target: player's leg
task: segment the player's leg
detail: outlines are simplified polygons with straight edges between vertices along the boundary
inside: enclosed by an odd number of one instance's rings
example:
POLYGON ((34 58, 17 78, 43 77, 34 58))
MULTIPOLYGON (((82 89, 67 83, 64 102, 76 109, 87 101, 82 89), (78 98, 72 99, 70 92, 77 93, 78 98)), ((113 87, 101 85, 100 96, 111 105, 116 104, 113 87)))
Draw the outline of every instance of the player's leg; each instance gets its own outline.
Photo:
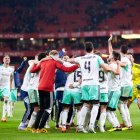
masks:
POLYGON ((52 110, 53 104, 53 93, 51 92, 42 91, 45 92, 41 94, 44 94, 43 103, 44 112, 43 113, 40 121, 39 128, 41 131, 41 133, 44 128, 47 120, 48 120, 52 110))
POLYGON ((132 129, 132 124, 130 114, 130 112, 127 105, 127 101, 126 103, 125 101, 124 106, 127 118, 128 124, 128 129, 132 129))
POLYGON ((131 93, 129 97, 128 100, 129 98, 127 105, 129 109, 130 107, 133 102, 137 97, 138 89, 137 91, 136 85, 134 85, 132 95, 131 93))
POLYGON ((128 86, 126 87, 122 87, 121 90, 121 95, 118 107, 121 115, 122 117, 123 123, 124 121, 125 126, 129 128, 130 127, 132 127, 132 123, 131 122, 129 110, 127 106, 127 102, 129 97, 130 97, 131 94, 132 96, 133 86, 128 86))
POLYGON ((37 132, 36 131, 39 127, 40 121, 44 112, 44 93, 41 92, 43 91, 39 91, 39 110, 36 116, 35 122, 33 128, 34 128, 32 132, 35 133, 33 132, 37 132))
MULTIPOLYGON (((77 118, 77 126, 81 125, 80 124, 79 119, 80 121, 81 112, 82 104, 81 99, 82 95, 81 91, 73 91, 72 93, 72 97, 74 104, 75 110, 76 108, 77 118)), ((77 128, 78 130, 78 127, 77 128)))
POLYGON ((99 107, 98 113, 95 123, 95 129, 98 129, 99 128, 98 123, 98 122, 100 118, 101 113, 101 109, 99 105, 99 107))
POLYGON ((107 113, 107 117, 108 121, 112 124, 113 128, 113 129, 108 130, 110 131, 114 131, 119 130, 120 126, 120 123, 119 125, 118 120, 114 113, 114 112, 117 108, 121 92, 120 91, 120 90, 116 91, 113 91, 109 92, 109 101, 107 107, 107 111, 108 109, 107 113))
POLYGON ((118 127, 117 126, 114 121, 111 114, 111 110, 109 109, 107 109, 107 119, 108 121, 112 126, 114 128, 118 127))
MULTIPOLYGON (((91 109, 88 109, 87 112, 84 123, 84 129, 87 130, 88 130, 90 120, 91 114, 91 109)), ((79 122, 79 124, 80 124, 80 123, 79 122)))
POLYGON ((101 110, 100 121, 100 128, 99 126, 100 132, 105 132, 104 125, 105 127, 106 115, 106 111, 108 100, 108 93, 101 93, 100 98, 100 106, 101 110))
POLYGON ((3 109, 2 116, 1 122, 2 120, 2 122, 6 122, 6 117, 7 111, 8 107, 7 109, 8 103, 8 98, 6 97, 4 97, 3 109))
POLYGON ((81 101, 83 102, 83 105, 81 109, 81 114, 79 119, 79 123, 78 130, 80 132, 87 132, 85 131, 84 130, 84 125, 87 113, 90 109, 89 95, 88 91, 88 87, 87 86, 83 86, 81 87, 82 93, 81 101))
MULTIPOLYGON (((60 115, 61 117, 60 113, 61 114, 63 107, 62 103, 63 95, 63 91, 57 91, 56 94, 56 128, 59 128, 59 120, 62 120, 61 119, 60 115)), ((60 121, 60 122, 61 122, 61 121, 60 121)))
MULTIPOLYGON (((70 125, 68 125, 69 130, 71 126, 72 127, 74 127, 75 126, 74 121, 75 116, 76 114, 76 110, 72 101, 72 113, 70 121, 70 123, 66 122, 70 125), (69 126, 70 126, 70 127, 69 127, 69 126)), ((69 112, 70 112, 70 111, 69 110, 69 112)), ((69 114, 68 113, 68 115, 69 115, 69 114)))
POLYGON ((26 109, 22 118, 22 120, 18 128, 19 130, 23 130, 27 127, 28 123, 27 125, 28 118, 30 114, 31 109, 30 104, 28 93, 28 92, 21 90, 21 95, 24 102, 25 109, 26 109))
POLYGON ((13 117, 14 105, 17 100, 17 89, 12 89, 11 92, 9 99, 8 106, 8 117, 13 117))
POLYGON ((62 132, 66 132, 66 128, 68 117, 69 110, 72 102, 71 92, 73 91, 69 90, 64 90, 63 98, 62 102, 63 106, 63 108, 61 116, 62 122, 62 126, 61 130, 62 132))
POLYGON ((30 90, 28 91, 30 103, 31 108, 33 108, 33 113, 32 111, 31 118, 30 119, 26 130, 31 130, 31 129, 33 126, 35 122, 37 114, 39 110, 39 102, 38 91, 36 90, 30 90))
POLYGON ((68 105, 64 105, 64 107, 62 113, 62 125, 61 130, 62 132, 66 132, 67 118, 68 118, 69 106, 68 105))
POLYGON ((3 106, 2 119, 1 120, 2 122, 6 122, 7 108, 8 110, 7 106, 8 108, 8 102, 10 94, 10 89, 6 88, 2 88, 4 89, 1 89, 1 92, 4 99, 3 106))
POLYGON ((118 108, 120 112, 120 114, 124 123, 124 125, 128 127, 127 115, 125 110, 124 103, 123 101, 119 101, 118 108))
POLYGON ((90 86, 89 89, 90 99, 92 102, 93 106, 92 107, 90 120, 89 127, 89 131, 95 133, 95 129, 94 131, 95 127, 95 122, 98 114, 99 106, 99 102, 100 92, 99 94, 100 90, 99 92, 99 86, 90 86))

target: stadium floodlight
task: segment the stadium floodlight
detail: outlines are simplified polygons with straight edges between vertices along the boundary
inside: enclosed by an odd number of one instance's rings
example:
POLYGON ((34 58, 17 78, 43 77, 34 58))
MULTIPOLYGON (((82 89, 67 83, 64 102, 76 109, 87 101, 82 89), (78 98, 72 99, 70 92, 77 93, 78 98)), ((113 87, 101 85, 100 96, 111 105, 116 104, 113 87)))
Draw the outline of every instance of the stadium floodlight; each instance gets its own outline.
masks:
POLYGON ((23 38, 20 38, 20 41, 23 41, 23 38))
POLYGON ((31 41, 35 40, 33 39, 35 38, 30 38, 31 41))
POLYGON ((121 37, 125 39, 140 39, 140 34, 122 34, 121 37))
POLYGON ((52 38, 53 39, 49 40, 53 42, 55 40, 52 38))
POLYGON ((72 37, 74 38, 72 38, 69 40, 76 41, 76 38, 72 37))
POLYGON ((48 39, 48 42, 53 42, 54 41, 53 37, 52 39, 48 39))

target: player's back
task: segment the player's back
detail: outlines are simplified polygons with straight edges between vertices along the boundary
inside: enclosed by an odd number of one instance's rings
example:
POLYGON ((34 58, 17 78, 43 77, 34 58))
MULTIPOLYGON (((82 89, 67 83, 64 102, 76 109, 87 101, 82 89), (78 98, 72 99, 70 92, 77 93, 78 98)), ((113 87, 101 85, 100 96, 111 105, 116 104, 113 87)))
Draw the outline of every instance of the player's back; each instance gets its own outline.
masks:
POLYGON ((104 63, 103 62, 103 61, 100 56, 93 54, 87 54, 84 56, 75 58, 75 62, 76 60, 80 65, 81 70, 82 74, 82 85, 99 85, 99 72, 100 64, 104 63))
MULTIPOLYGON (((65 86, 65 89, 69 89, 70 90, 69 86, 70 84, 74 84, 74 83, 79 81, 81 77, 81 72, 79 67, 78 69, 73 72, 68 74, 67 79, 65 86)), ((68 62, 66 62, 63 64, 67 67, 73 66, 74 65, 68 62)), ((79 90, 79 88, 74 88, 75 90, 79 90)))
POLYGON ((126 64, 126 66, 122 67, 121 68, 121 86, 128 86, 132 85, 132 66, 131 62, 127 57, 123 56, 121 59, 121 62, 125 62, 126 64))
POLYGON ((103 93, 108 93, 108 74, 102 69, 104 68, 100 68, 99 75, 100 91, 106 91, 103 93))

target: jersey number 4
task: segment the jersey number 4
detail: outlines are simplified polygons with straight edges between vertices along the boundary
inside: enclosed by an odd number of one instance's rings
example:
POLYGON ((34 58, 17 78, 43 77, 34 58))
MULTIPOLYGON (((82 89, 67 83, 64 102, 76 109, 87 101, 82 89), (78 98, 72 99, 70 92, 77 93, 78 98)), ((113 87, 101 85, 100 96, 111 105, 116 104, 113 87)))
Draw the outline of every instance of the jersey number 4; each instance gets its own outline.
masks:
POLYGON ((90 61, 85 61, 85 63, 84 68, 89 71, 88 72, 89 74, 91 69, 90 66, 90 61))

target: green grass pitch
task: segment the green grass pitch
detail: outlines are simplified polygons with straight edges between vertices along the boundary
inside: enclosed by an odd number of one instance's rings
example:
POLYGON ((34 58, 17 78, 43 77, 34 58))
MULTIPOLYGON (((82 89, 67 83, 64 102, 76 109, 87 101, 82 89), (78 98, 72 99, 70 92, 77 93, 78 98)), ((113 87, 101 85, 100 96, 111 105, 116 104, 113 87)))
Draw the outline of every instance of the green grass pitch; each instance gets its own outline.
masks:
MULTIPOLYGON (((140 138, 140 111, 135 103, 134 102, 130 109, 133 126, 133 130, 129 130, 117 132, 111 132, 101 133, 97 131, 97 133, 95 134, 91 133, 85 134, 80 133, 76 133, 74 128, 66 133, 62 133, 55 129, 54 126, 54 122, 51 122, 51 128, 48 132, 47 134, 32 134, 31 132, 19 131, 17 128, 19 124, 23 114, 24 110, 23 102, 18 102, 15 104, 14 117, 12 118, 8 118, 6 123, 4 123, 0 122, 0 140, 93 140, 91 139, 96 140, 139 140, 140 138)), ((0 115, 1 117, 2 109, 2 102, 0 102, 0 115)), ((107 125, 106 123, 107 129, 111 128, 111 125, 107 123, 107 125)), ((121 122, 120 116, 117 111, 117 113, 120 121, 121 122)))

